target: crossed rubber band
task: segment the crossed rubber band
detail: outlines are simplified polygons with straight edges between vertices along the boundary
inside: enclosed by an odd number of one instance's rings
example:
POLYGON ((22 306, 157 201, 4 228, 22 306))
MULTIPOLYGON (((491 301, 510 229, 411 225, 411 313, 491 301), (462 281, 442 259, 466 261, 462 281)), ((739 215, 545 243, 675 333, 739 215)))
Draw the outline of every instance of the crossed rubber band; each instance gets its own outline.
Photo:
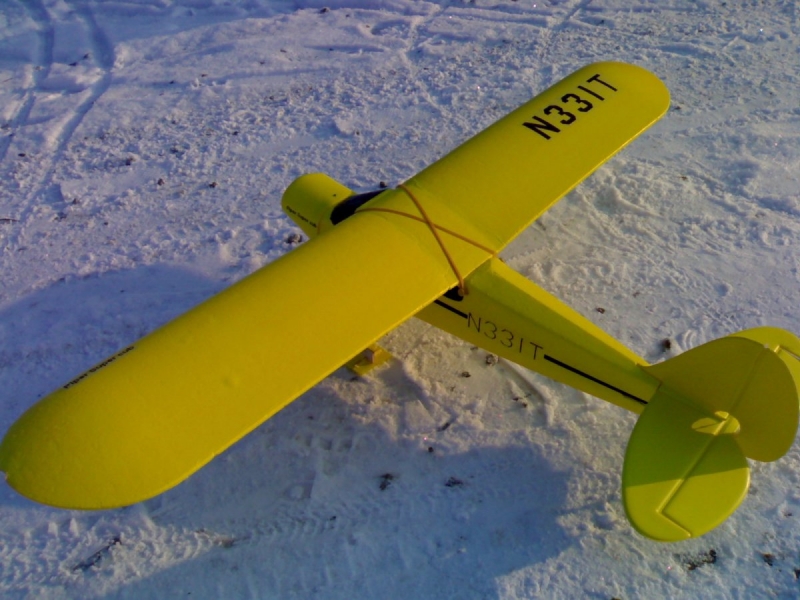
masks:
POLYGON ((393 209, 378 207, 370 207, 360 208, 357 212, 367 211, 384 212, 403 216, 426 224, 432 233, 449 264, 458 281, 458 292, 462 297, 468 295, 468 290, 465 281, 440 235, 439 230, 462 240, 484 251, 493 256, 497 255, 495 251, 459 233, 438 225, 432 221, 422 205, 410 189, 404 184, 399 184, 397 188, 404 191, 412 201, 421 215, 421 218, 414 215, 393 209))

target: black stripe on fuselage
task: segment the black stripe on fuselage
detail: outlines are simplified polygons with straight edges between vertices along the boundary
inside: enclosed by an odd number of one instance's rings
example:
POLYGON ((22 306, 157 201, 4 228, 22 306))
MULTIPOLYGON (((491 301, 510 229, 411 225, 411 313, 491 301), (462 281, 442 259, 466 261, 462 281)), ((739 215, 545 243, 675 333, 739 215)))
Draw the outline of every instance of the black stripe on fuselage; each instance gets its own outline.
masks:
MULTIPOLYGON (((558 366, 605 387, 618 393, 623 396, 643 405, 648 405, 646 401, 582 371, 548 355, 544 355, 544 359, 558 366)), ((465 319, 469 319, 469 315, 438 299, 433 303, 465 319)))
POLYGON ((614 391, 625 397, 635 401, 643 405, 648 405, 647 401, 637 397, 625 391, 571 366, 556 359, 548 355, 544 355, 544 359, 556 365, 596 383, 614 391))
POLYGON ((442 301, 438 299, 434 301, 434 304, 446 309, 465 319, 469 318, 467 314, 457 309, 442 301))

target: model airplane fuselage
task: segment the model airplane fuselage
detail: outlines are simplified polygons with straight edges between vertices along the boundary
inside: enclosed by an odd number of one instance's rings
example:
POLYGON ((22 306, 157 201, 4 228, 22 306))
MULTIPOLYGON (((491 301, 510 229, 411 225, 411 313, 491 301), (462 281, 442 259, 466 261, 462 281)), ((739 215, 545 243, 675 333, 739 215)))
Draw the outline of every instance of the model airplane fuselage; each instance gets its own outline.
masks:
POLYGON ((505 265, 496 254, 539 215, 667 111, 670 96, 661 82, 642 68, 618 63, 597 63, 577 71, 516 110, 395 189, 360 196, 321 173, 302 176, 286 190, 283 210, 313 239, 110 358, 33 406, 9 431, 0 446, 0 465, 12 487, 36 501, 65 508, 112 508, 144 500, 174 486, 401 322, 413 315, 500 356, 639 414, 627 451, 623 472, 623 500, 632 525, 645 536, 669 542, 703 534, 728 517, 744 498, 750 480, 747 459, 775 460, 791 448, 797 428, 800 340, 786 331, 762 327, 714 341, 652 366, 564 304, 505 265))

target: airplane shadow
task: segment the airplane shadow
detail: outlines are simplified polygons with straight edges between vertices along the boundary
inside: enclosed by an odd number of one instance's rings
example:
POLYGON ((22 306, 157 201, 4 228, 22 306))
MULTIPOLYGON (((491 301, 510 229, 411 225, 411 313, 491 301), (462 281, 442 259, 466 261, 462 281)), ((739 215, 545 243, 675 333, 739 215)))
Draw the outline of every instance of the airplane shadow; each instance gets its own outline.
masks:
POLYGON ((0 309, 0 432, 5 433, 6 428, 25 410, 41 397, 220 290, 224 286, 182 268, 162 265, 153 265, 83 277, 63 278, 42 289, 35 291, 0 309))
MULTIPOLYGON (((29 530, 29 552, 39 543, 51 549, 42 572, 71 573, 71 586, 116 597, 158 596, 299 598, 495 598, 497 578, 556 556, 574 542, 558 523, 568 494, 569 473, 555 469, 534 444, 495 445, 479 424, 432 418, 430 427, 407 417, 412 406, 424 405, 434 412, 437 390, 422 387, 396 362, 370 380, 356 380, 342 369, 302 396, 176 488, 140 505, 112 511, 62 511, 40 507, 2 486, 0 512, 29 511, 40 524, 29 530)), ((0 310, 0 345, 4 367, 0 376, 0 426, 4 429, 42 395, 218 291, 221 285, 175 267, 153 266, 57 282, 0 310)))
POLYGON ((181 530, 186 537, 206 536, 213 541, 205 552, 124 588, 133 598, 152 589, 169 590, 170 595, 212 596, 219 577, 226 577, 225 594, 252 594, 263 598, 310 597, 339 598, 489 598, 497 595, 496 578, 556 556, 574 542, 557 522, 566 500, 569 474, 554 470, 534 446, 495 447, 490 444, 430 441, 458 428, 456 423, 443 432, 432 430, 429 437, 406 433, 397 403, 412 400, 392 398, 366 410, 324 383, 304 395, 182 485, 144 504, 147 517, 165 531, 181 530))

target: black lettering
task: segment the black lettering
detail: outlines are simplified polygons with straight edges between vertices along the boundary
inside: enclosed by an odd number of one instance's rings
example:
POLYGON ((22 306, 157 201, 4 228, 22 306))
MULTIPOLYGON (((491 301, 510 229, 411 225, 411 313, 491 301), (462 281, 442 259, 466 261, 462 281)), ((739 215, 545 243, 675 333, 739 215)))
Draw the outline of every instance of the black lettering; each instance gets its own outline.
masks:
POLYGON ((561 130, 549 122, 539 117, 531 117, 536 122, 524 122, 523 125, 548 140, 552 137, 546 132, 559 133, 561 130))
POLYGON ((578 86, 579 89, 589 94, 602 101, 604 101, 604 97, 603 97, 589 89, 584 86, 578 86))
POLYGON ((587 83, 596 82, 616 92, 618 90, 610 84, 600 79, 600 76, 601 75, 597 74, 587 80, 587 83))
POLYGON ((514 334, 510 330, 504 329, 500 333, 505 334, 504 338, 500 340, 502 345, 508 348, 512 348, 514 344, 513 345, 514 339, 514 334))
POLYGON ((537 354, 538 350, 542 349, 542 346, 536 344, 532 342, 527 342, 532 346, 533 346, 533 355, 534 361, 537 357, 537 354))
POLYGON ((478 317, 476 321, 471 312, 467 315, 468 322, 467 324, 469 329, 474 323, 476 329, 480 334, 481 330, 482 318, 478 317))
POLYGON ((104 361, 96 365, 75 379, 63 386, 64 390, 78 383, 90 375, 102 369, 134 349, 134 345, 129 347, 110 357, 104 361))
POLYGON ((563 116, 566 118, 559 122, 564 125, 568 125, 574 122, 577 118, 571 113, 566 111, 561 107, 557 105, 552 105, 545 108, 543 112, 547 115, 549 115, 553 112, 556 112, 559 116, 563 116))
POLYGON ((492 327, 491 332, 487 331, 484 332, 484 335, 490 339, 494 340, 497 336, 497 326, 492 322, 487 320, 484 324, 488 327, 492 327))
POLYGON ((591 103, 583 99, 579 96, 573 93, 569 93, 562 97, 562 101, 567 104, 571 99, 580 106, 577 110, 584 113, 592 110, 593 106, 591 103))

